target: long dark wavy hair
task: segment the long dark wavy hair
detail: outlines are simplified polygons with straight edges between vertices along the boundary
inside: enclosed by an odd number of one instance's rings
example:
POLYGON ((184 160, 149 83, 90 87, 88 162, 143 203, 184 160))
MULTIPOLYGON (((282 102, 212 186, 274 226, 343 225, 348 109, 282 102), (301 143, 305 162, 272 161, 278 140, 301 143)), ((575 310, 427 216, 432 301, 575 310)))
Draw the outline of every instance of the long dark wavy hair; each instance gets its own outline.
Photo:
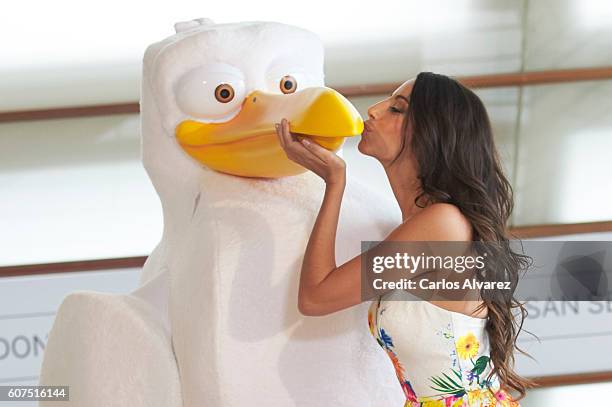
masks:
POLYGON ((495 146, 491 124, 485 107, 476 94, 455 80, 443 75, 422 71, 414 81, 404 122, 404 135, 409 129, 413 132, 410 146, 418 165, 418 178, 421 184, 421 191, 414 203, 420 207, 426 206, 421 203, 444 202, 456 205, 469 220, 473 228, 473 241, 481 241, 488 252, 488 259, 495 259, 495 266, 487 265, 486 269, 476 275, 482 281, 510 281, 513 288, 509 293, 501 294, 499 289, 492 295, 490 290, 479 290, 483 303, 478 309, 488 308, 486 330, 489 337, 491 361, 493 365, 487 380, 497 374, 503 390, 515 390, 520 396, 514 400, 520 400, 525 396, 527 388, 536 386, 535 382, 520 376, 514 371, 514 348, 526 355, 530 356, 516 345, 517 336, 521 331, 528 310, 513 295, 520 273, 526 271, 533 261, 530 257, 512 250, 507 223, 513 209, 513 191, 510 183, 503 172, 498 152, 495 146), (520 310, 515 315, 514 309, 520 310))

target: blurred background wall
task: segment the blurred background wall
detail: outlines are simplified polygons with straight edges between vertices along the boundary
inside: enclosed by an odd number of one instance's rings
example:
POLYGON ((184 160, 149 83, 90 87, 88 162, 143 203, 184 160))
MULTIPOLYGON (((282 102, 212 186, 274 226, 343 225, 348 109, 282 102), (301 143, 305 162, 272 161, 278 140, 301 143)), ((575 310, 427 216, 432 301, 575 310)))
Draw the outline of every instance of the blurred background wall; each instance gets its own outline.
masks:
MULTIPOLYGON (((137 285, 138 267, 162 236, 161 206, 141 164, 138 115, 141 57, 147 45, 172 34, 174 22, 206 16, 220 22, 251 20, 281 21, 314 30, 326 44, 326 84, 345 93, 366 118, 367 106, 391 92, 396 85, 424 70, 455 76, 471 84, 487 106, 505 169, 515 189, 515 210, 511 224, 522 237, 537 238, 612 240, 612 161, 609 157, 612 147, 612 2, 591 0, 373 1, 208 1, 180 0, 162 3, 110 0, 104 1, 5 1, 0 21, 0 267, 0 383, 35 383, 47 332, 63 295, 77 288, 127 293, 137 285), (114 258, 106 262, 65 263, 114 258), (14 267, 53 262, 52 266, 14 267)), ((608 305, 595 318, 586 311, 550 314, 536 313, 529 327, 549 338, 543 345, 524 340, 541 361, 518 360, 523 373, 545 378, 541 382, 548 387, 531 392, 524 406, 574 405, 569 402, 612 393, 612 359, 590 360, 572 349, 588 350, 579 345, 589 341, 590 350, 612 347, 612 308, 608 305), (579 336, 572 321, 587 321, 579 336)), ((350 172, 384 193, 390 193, 383 171, 374 160, 358 154, 355 139, 348 140, 343 151, 350 172)))

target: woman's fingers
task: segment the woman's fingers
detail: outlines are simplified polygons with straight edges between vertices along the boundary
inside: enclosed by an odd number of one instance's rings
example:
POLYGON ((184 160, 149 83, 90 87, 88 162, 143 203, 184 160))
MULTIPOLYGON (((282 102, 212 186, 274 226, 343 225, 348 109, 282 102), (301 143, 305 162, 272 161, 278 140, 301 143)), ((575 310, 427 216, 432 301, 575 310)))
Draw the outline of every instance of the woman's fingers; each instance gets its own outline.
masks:
POLYGON ((277 133, 279 137, 279 141, 285 152, 287 157, 307 168, 313 170, 313 166, 332 166, 334 167, 343 166, 344 161, 334 153, 306 138, 299 139, 296 135, 290 132, 289 123, 286 119, 282 119, 281 123, 276 125, 277 133))
POLYGON ((297 137, 290 132, 289 128, 289 124, 286 119, 282 119, 281 123, 277 124, 277 133, 279 136, 279 141, 286 153, 293 153, 293 155, 299 154, 300 155, 304 155, 305 151, 304 147, 297 138, 297 137))
POLYGON ((275 124, 276 131, 280 144, 288 158, 307 169, 313 171, 327 182, 339 179, 343 179, 345 172, 345 161, 334 153, 308 139, 299 136, 290 132, 288 120, 282 119, 281 123, 275 124))
POLYGON ((278 123, 276 124, 275 125, 276 131, 279 143, 283 149, 286 149, 286 145, 283 133, 283 130, 280 124, 278 123))
POLYGON ((298 141, 296 136, 290 132, 289 123, 284 117, 281 122, 281 126, 283 130, 284 139, 285 141, 287 146, 293 145, 295 146, 298 141))
POLYGON ((283 149, 287 150, 293 147, 295 140, 292 136, 289 130, 289 125, 287 119, 283 119, 280 123, 276 125, 277 127, 277 132, 279 135, 279 140, 283 149))
POLYGON ((335 154, 313 142, 305 138, 301 140, 302 145, 316 157, 322 161, 322 162, 327 163, 332 157, 330 156, 335 154))

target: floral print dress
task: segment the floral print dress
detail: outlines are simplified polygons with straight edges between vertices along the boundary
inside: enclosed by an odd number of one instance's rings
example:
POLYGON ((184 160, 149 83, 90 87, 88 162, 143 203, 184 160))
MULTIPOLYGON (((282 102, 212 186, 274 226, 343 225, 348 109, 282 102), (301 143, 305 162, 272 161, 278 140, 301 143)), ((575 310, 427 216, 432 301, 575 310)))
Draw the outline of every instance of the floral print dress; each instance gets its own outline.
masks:
POLYGON ((520 407, 500 385, 496 375, 487 381, 488 375, 492 368, 492 363, 489 356, 489 344, 485 329, 486 319, 477 318, 442 308, 426 301, 401 299, 403 292, 396 290, 387 293, 372 302, 368 312, 368 321, 370 332, 391 360, 398 380, 406 397, 405 407, 453 407, 460 406, 479 407, 484 406, 511 407, 520 407))

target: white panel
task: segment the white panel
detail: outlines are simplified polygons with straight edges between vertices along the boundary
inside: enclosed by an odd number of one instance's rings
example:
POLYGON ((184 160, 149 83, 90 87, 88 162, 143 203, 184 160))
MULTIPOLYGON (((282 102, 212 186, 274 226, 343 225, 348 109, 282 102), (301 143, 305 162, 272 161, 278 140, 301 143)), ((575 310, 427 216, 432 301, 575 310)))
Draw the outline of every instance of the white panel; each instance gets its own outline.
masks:
POLYGON ((2 67, 0 63, 0 111, 26 110, 67 106, 75 106, 135 102, 139 100, 141 69, 140 62, 138 58, 113 62, 106 61, 82 63, 78 64, 66 62, 64 66, 49 68, 45 60, 31 58, 36 61, 44 67, 33 67, 26 69, 17 69, 2 73, 2 67))
POLYGON ((515 221, 516 225, 600 221, 612 219, 612 190, 609 185, 612 172, 612 161, 608 158, 612 147, 612 81, 593 81, 570 84, 531 86, 524 89, 519 145, 516 198, 516 214, 515 221))
POLYGON ((138 132, 138 115, 119 115, 117 116, 0 124, 0 242, 0 265, 8 265, 102 258, 147 255, 162 237, 162 215, 159 200, 140 161, 140 144, 138 132))
MULTIPOLYGON (((520 374, 527 376, 543 376, 604 371, 612 371, 612 353, 600 350, 612 348, 612 301, 578 301, 574 302, 548 301, 537 301, 526 304, 529 314, 524 323, 524 330, 519 337, 518 346, 536 360, 515 352, 517 369, 520 374), (529 332, 535 334, 539 339, 534 338, 529 332)), ((542 241, 612 241, 612 232, 543 237, 523 240, 542 241)), ((563 392, 551 389, 536 391, 530 401, 540 403, 548 399, 554 399, 563 392)), ((536 406, 557 404, 532 404, 536 406)))
POLYGON ((537 360, 532 360, 525 356, 517 353, 517 368, 520 374, 531 376, 543 376, 608 371, 612 371, 612 353, 600 350, 612 348, 612 302, 596 302, 580 301, 572 302, 550 301, 529 302, 526 307, 530 314, 525 321, 524 329, 533 333, 540 338, 540 342, 524 331, 519 339, 518 345, 537 360))
POLYGON ((612 382, 600 383, 554 387, 529 390, 527 396, 520 402, 522 407, 552 407, 596 406, 602 403, 602 399, 609 398, 612 393, 612 382))
POLYGON ((525 70, 538 70, 604 66, 612 65, 612 3, 607 0, 538 0, 528 2, 528 15, 525 66, 525 70))
MULTIPOLYGON (((56 312, 63 299, 68 293, 78 290, 92 290, 111 293, 129 293, 138 286, 140 268, 67 273, 33 276, 0 278, 0 385, 33 385, 37 384, 44 351, 49 331, 52 326, 56 312)), ((35 406, 35 403, 20 403, 20 406, 35 406)))

